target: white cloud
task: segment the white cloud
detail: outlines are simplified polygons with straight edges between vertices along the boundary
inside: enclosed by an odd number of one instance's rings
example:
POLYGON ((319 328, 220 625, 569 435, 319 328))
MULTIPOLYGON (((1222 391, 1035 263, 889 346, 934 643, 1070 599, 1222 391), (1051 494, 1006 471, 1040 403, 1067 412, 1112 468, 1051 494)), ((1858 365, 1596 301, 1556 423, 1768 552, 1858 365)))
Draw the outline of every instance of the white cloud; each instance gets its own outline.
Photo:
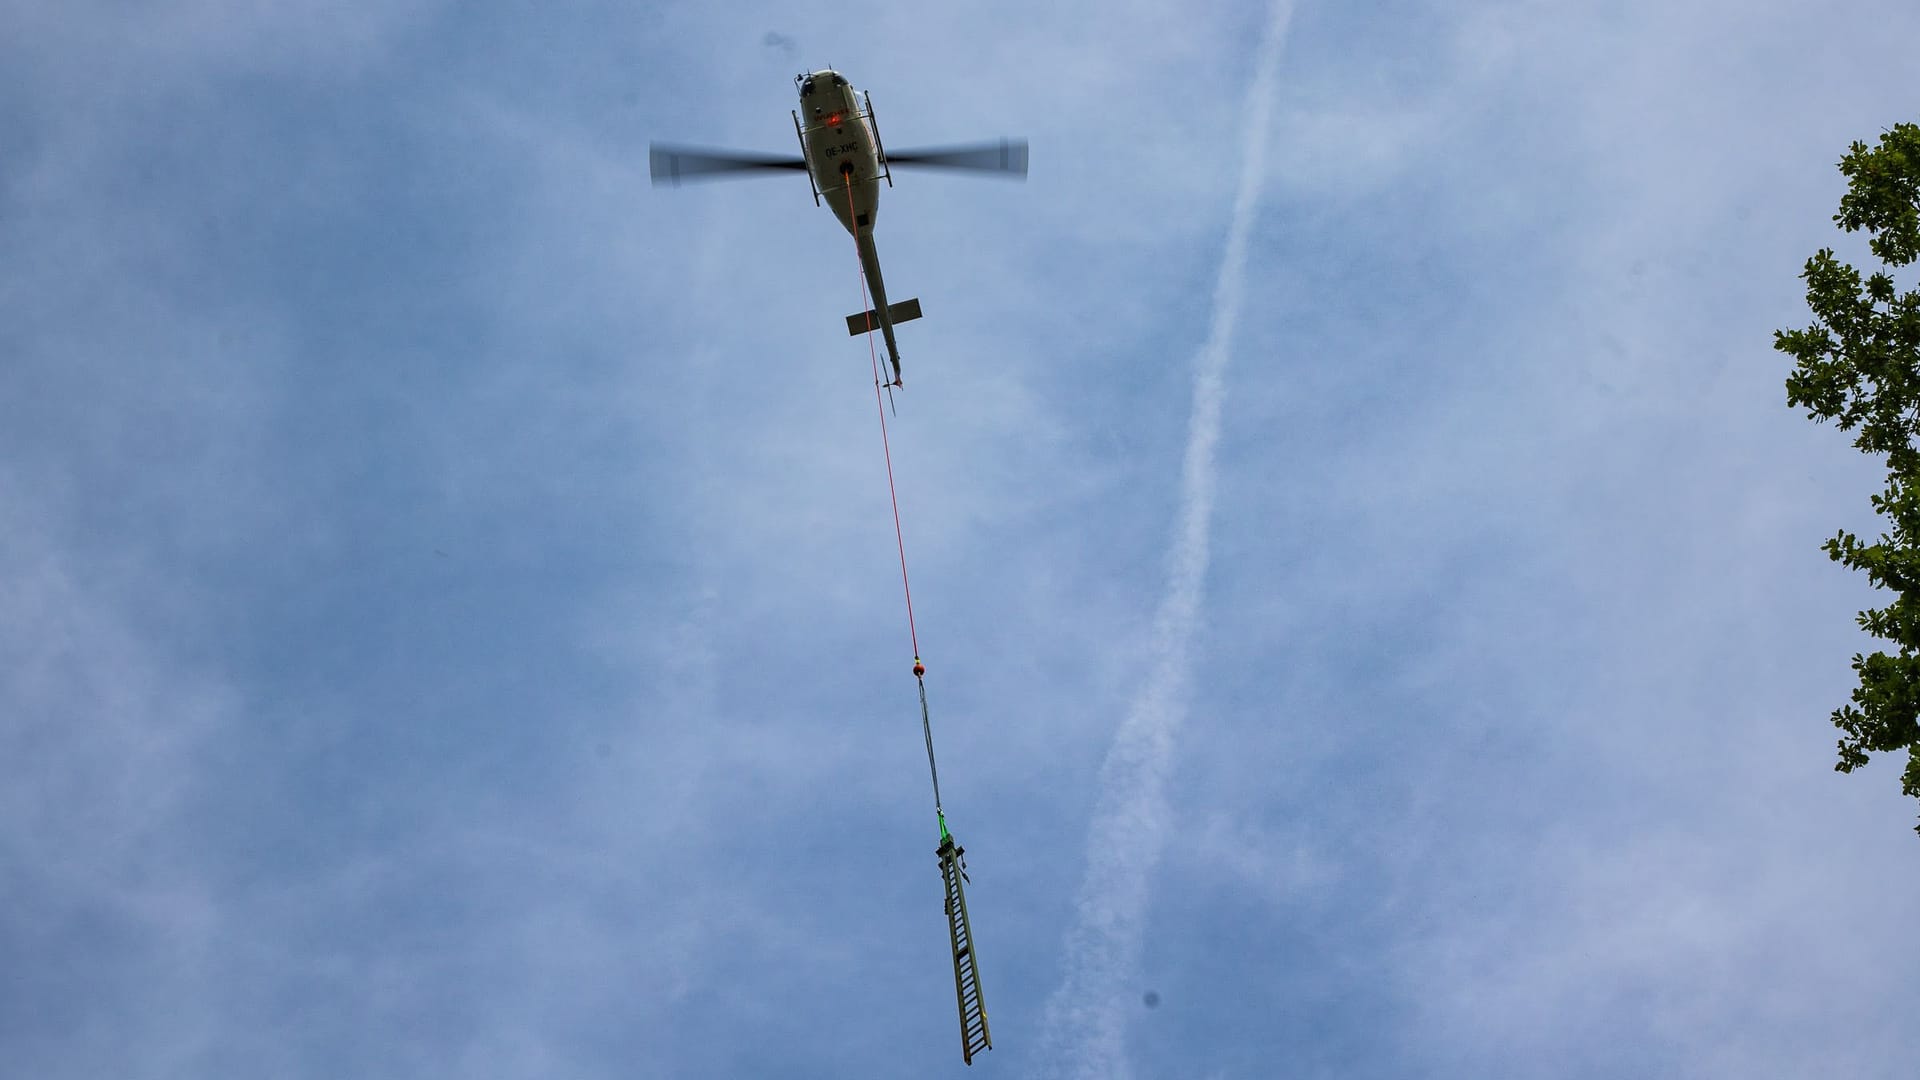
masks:
POLYGON ((1144 933, 1149 883, 1169 831, 1166 785, 1187 704, 1191 641, 1197 624, 1208 560, 1214 496, 1215 448, 1219 439, 1226 367, 1235 347, 1235 328, 1241 307, 1248 242, 1264 176, 1271 94, 1292 6, 1284 0, 1274 6, 1247 98, 1242 167, 1206 341, 1195 364, 1192 414, 1182 477, 1180 511, 1169 561, 1167 590, 1155 620, 1147 681, 1118 731, 1102 769, 1075 920, 1068 937, 1065 980, 1049 1001, 1045 1032, 1047 1066, 1059 1072, 1096 1077, 1125 1076, 1130 1070, 1124 1047, 1125 1018, 1144 933))

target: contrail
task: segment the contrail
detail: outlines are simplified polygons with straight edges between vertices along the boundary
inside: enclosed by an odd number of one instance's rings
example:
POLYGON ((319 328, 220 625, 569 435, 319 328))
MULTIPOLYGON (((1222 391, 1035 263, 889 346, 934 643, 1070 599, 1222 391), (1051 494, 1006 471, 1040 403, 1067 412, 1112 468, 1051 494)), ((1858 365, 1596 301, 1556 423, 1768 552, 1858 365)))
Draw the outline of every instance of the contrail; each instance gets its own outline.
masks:
POLYGON ((1224 377, 1241 305, 1248 239, 1258 206, 1276 70, 1293 8, 1291 0, 1275 0, 1247 97, 1242 164, 1227 241, 1214 292, 1209 335, 1195 360, 1194 393, 1183 470, 1180 516, 1170 553, 1168 587, 1154 620, 1150 676, 1115 737, 1102 769, 1076 920, 1066 939, 1066 978, 1049 1000, 1042 1033, 1040 1065, 1054 1075, 1116 1080, 1132 1075, 1125 1053, 1125 1021, 1138 1004, 1136 976, 1143 938, 1150 875, 1160 859, 1169 826, 1165 787, 1175 736, 1186 712, 1190 645, 1207 568, 1224 377))

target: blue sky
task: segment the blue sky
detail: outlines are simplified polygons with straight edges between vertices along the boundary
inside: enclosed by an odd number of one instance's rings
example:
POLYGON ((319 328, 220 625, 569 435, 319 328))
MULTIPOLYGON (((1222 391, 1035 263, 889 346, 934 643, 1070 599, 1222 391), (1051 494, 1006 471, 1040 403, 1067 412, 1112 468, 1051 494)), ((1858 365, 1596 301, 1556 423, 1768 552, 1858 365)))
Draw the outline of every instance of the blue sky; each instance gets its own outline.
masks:
POLYGON ((1865 588, 1817 550, 1834 529, 1870 530, 1874 465, 1787 408, 1771 331, 1807 321, 1796 272, 1832 232, 1845 145, 1915 116, 1911 4, 1544 4, 915 6, 280 4, 201 0, 134 15, 113 4, 0 6, 0 723, 0 1053, 33 1077, 961 1075, 931 810, 867 357, 839 328, 861 302, 852 243, 795 177, 656 191, 645 178, 649 139, 786 150, 792 73, 833 62, 872 94, 890 146, 1026 135, 1033 169, 1024 186, 915 173, 883 194, 877 239, 891 291, 927 312, 900 332, 907 379, 892 444, 946 805, 973 868, 970 896, 996 1045, 971 1072, 1159 1077, 1907 1076, 1917 1052, 1914 810, 1888 762, 1839 777, 1826 713, 1847 696, 1865 588), (1163 619, 1191 510, 1192 402, 1212 345, 1223 381, 1199 586, 1171 653, 1163 619), (1139 716, 1160 717, 1147 791, 1109 761, 1139 716), (1215 312, 1232 236, 1246 252, 1230 339, 1215 312))

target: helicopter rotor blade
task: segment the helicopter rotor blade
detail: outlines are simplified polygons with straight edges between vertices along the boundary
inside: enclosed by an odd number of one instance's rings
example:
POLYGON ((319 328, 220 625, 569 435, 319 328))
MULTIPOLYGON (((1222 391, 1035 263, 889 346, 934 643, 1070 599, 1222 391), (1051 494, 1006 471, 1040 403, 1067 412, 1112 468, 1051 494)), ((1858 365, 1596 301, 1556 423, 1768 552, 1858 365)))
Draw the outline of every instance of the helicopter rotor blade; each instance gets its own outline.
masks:
POLYGON ((1023 138, 1003 138, 988 142, 886 153, 886 162, 891 165, 969 170, 1003 174, 1015 179, 1024 179, 1028 170, 1028 142, 1023 138))
POLYGON ((676 186, 683 181, 716 179, 769 170, 805 170, 806 164, 802 157, 658 144, 650 144, 650 172, 653 185, 669 184, 676 186))

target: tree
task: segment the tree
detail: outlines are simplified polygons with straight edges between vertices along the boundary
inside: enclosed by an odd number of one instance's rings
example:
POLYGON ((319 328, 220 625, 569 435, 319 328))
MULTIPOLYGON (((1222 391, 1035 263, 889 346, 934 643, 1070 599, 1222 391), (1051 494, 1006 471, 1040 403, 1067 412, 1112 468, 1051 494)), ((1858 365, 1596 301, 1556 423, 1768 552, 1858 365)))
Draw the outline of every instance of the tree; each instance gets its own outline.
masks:
POLYGON ((1804 330, 1776 332, 1775 347, 1797 360, 1786 384, 1789 407, 1804 407, 1815 422, 1834 420, 1842 431, 1859 431, 1853 444, 1864 453, 1886 459, 1887 487, 1870 502, 1892 527, 1870 545, 1843 530, 1822 545, 1831 559, 1866 573, 1872 586, 1895 594, 1889 606, 1858 613, 1859 626, 1896 649, 1852 658, 1859 681, 1849 704, 1834 710, 1830 719, 1843 733, 1836 770, 1849 773, 1868 762, 1869 753, 1908 750, 1901 790, 1920 799, 1920 289, 1899 294, 1889 270, 1907 267, 1920 257, 1920 126, 1908 122, 1883 133, 1876 147, 1855 141, 1838 167, 1849 183, 1834 220, 1845 232, 1868 231, 1870 251, 1886 266, 1865 278, 1826 248, 1807 261, 1802 274, 1815 323, 1804 330))

